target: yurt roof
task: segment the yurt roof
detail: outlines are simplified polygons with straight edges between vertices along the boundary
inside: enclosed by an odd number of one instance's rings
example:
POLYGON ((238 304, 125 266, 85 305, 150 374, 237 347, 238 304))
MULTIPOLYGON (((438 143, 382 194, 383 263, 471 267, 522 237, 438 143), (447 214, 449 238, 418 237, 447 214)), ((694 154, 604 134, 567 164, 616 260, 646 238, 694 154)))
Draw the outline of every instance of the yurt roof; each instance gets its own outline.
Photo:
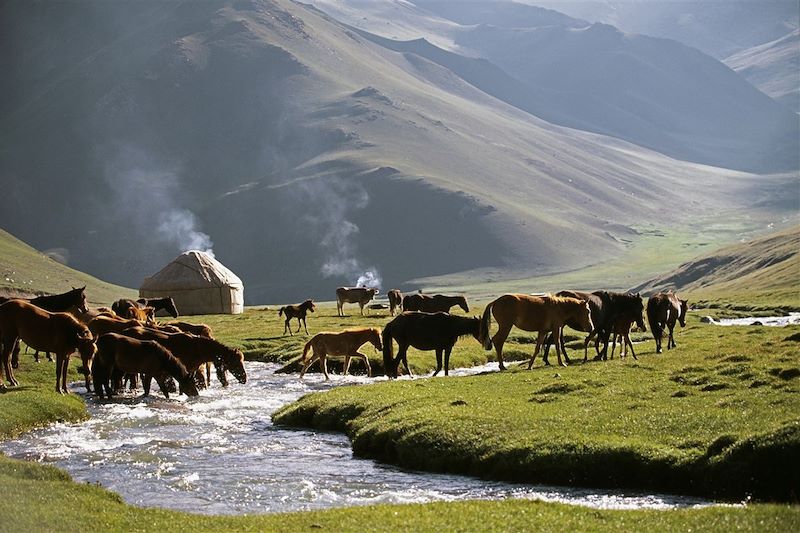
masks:
POLYGON ((239 277, 208 253, 194 250, 184 252, 154 275, 146 278, 140 288, 142 290, 156 291, 169 290, 185 290, 215 287, 227 287, 243 289, 243 284, 239 277))

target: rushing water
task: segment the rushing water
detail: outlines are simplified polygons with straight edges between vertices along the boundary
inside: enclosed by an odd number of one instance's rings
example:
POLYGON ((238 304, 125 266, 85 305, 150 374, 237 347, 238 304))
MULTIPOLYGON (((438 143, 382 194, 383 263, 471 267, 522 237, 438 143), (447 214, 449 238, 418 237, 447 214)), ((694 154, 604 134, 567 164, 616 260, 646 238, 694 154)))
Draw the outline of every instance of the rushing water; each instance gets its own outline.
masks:
POLYGON ((58 424, 0 444, 0 451, 17 458, 27 458, 55 464, 69 472, 76 480, 98 483, 118 493, 129 503, 205 513, 228 514, 293 511, 379 503, 401 503, 469 499, 534 498, 608 508, 661 508, 704 504, 699 500, 681 497, 513 484, 485 481, 467 477, 413 472, 353 457, 349 441, 343 434, 314 431, 291 430, 273 426, 270 416, 276 409, 306 393, 341 385, 365 383, 366 378, 334 376, 327 384, 319 374, 307 375, 302 382, 296 375, 274 374, 276 366, 247 362, 248 384, 233 383, 227 390, 215 385, 195 399, 129 398, 113 404, 87 400, 92 419, 78 424, 58 424))
POLYGON ((786 316, 756 317, 750 317, 726 319, 715 319, 708 317, 711 324, 723 326, 740 326, 757 325, 777 327, 800 324, 800 312, 793 312, 786 316))

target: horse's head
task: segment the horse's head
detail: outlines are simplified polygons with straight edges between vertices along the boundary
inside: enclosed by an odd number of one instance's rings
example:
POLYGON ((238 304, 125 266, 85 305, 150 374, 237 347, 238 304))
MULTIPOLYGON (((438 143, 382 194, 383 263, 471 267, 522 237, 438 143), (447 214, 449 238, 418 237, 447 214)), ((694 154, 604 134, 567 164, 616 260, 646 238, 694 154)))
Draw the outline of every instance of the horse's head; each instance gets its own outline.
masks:
POLYGON ((244 366, 244 356, 240 349, 229 349, 222 354, 222 361, 225 370, 229 370, 240 383, 244 384, 247 380, 247 375, 244 366))
POLYGON ((644 303, 639 292, 635 295, 632 295, 634 299, 635 312, 634 315, 636 324, 640 331, 645 332, 647 331, 644 320, 644 303))
POLYGON ((376 328, 370 328, 369 341, 374 347, 378 351, 382 351, 383 348, 381 340, 381 332, 376 328))
POLYGON ((85 326, 81 324, 76 335, 76 346, 81 356, 84 365, 91 371, 91 361, 97 351, 93 336, 90 330, 85 326))
POLYGON ((166 298, 165 310, 174 318, 178 318, 179 314, 176 306, 173 299, 170 297, 166 298))
POLYGON ((315 312, 315 305, 312 299, 308 299, 302 304, 311 312, 315 312))
POLYGON ((370 292, 372 297, 373 297, 379 293, 379 289, 377 288, 371 288, 366 290, 369 292, 370 292))
POLYGON ((74 293, 74 297, 76 300, 76 309, 81 313, 87 313, 89 309, 86 302, 85 290, 86 286, 81 288, 77 288, 73 287, 72 293, 74 293))
POLYGON ((458 305, 463 309, 465 313, 469 313, 469 307, 467 301, 465 297, 461 296, 459 299, 458 305))
POLYGON ((578 317, 578 321, 583 331, 594 331, 594 326, 591 317, 591 310, 588 302, 583 302, 578 317))
POLYGON ((680 304, 680 313, 678 319, 681 327, 685 327, 685 320, 688 309, 688 300, 679 300, 680 304))
POLYGON ((179 387, 180 393, 184 394, 190 397, 195 397, 199 395, 196 383, 194 377, 191 373, 187 373, 186 375, 179 380, 179 387))

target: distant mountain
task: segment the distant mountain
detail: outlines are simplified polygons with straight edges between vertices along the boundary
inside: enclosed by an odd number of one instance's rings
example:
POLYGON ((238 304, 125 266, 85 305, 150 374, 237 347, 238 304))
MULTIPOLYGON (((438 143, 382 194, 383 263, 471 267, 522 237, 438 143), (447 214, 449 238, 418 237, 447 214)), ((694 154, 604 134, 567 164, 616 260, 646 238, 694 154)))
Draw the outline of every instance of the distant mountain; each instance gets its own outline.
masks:
POLYGON ((800 225, 789 229, 757 238, 747 242, 725 247, 709 254, 688 262, 670 272, 636 287, 635 291, 652 292, 664 290, 734 292, 744 292, 782 289, 791 291, 797 296, 798 279, 800 279, 800 225))
POLYGON ((800 112, 800 29, 796 29, 790 33, 776 40, 744 50, 730 56, 724 60, 725 64, 741 75, 766 94, 797 112, 800 112))
MULTIPOLYGON (((451 55, 421 42, 406 50, 376 42, 311 7, 286 0, 198 2, 31 2, 20 0, 0 4, 0 188, 3 192, 0 226, 42 250, 61 248, 71 267, 131 288, 188 248, 209 249, 244 281, 247 304, 333 297, 335 287, 381 276, 384 287, 416 288, 407 280, 492 267, 499 277, 570 270, 614 258, 636 233, 631 226, 665 227, 735 208, 740 216, 796 212, 796 204, 780 205, 798 192, 794 177, 757 176, 680 161, 618 139, 557 126, 524 111, 484 82, 509 73, 487 60, 451 55), (781 197, 769 205, 756 205, 751 199, 769 191, 781 197)), ((521 99, 526 87, 509 85, 521 99)), ((439 23, 427 13, 431 31, 439 23)))
MULTIPOLYGON (((550 10, 513 2, 489 1, 454 2, 439 0, 416 0, 413 4, 399 0, 367 3, 351 0, 311 0, 319 7, 357 28, 397 41, 396 29, 401 26, 403 37, 415 36, 445 50, 438 52, 428 47, 423 56, 461 75, 469 62, 469 74, 464 79, 489 94, 552 123, 620 138, 682 160, 754 172, 781 172, 800 168, 797 148, 800 131, 795 115, 758 91, 717 60, 675 41, 624 33, 607 24, 593 24, 550 10), (416 36, 411 29, 419 24, 416 36)), ((381 41, 380 45, 396 50, 412 50, 418 54, 419 38, 406 43, 381 41)))

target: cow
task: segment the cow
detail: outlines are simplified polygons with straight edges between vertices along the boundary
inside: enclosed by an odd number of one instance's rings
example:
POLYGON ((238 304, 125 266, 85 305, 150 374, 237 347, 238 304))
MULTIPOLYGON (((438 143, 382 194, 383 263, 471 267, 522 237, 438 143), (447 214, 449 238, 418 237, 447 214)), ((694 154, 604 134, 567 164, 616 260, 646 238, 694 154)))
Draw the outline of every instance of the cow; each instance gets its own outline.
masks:
POLYGON ((376 288, 358 287, 352 288, 340 287, 336 289, 337 301, 337 316, 344 316, 343 309, 344 303, 359 303, 362 316, 364 307, 380 291, 376 288))

